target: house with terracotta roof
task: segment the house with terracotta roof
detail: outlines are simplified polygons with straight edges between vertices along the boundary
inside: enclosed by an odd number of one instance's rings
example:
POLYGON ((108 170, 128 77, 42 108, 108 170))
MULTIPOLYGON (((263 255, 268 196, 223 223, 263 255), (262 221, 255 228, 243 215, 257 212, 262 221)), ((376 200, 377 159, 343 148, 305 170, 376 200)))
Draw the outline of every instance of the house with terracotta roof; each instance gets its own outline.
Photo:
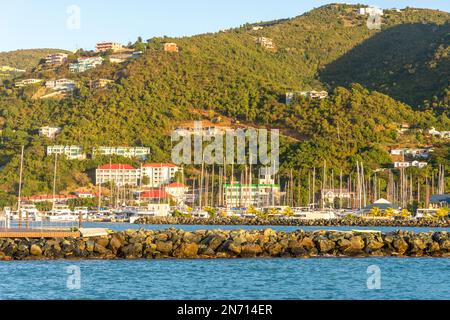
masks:
POLYGON ((107 164, 99 166, 96 170, 96 177, 95 181, 96 185, 104 184, 112 181, 115 185, 122 186, 128 185, 129 186, 137 186, 139 182, 140 178, 140 170, 135 168, 128 164, 107 164))
POLYGON ((174 179, 177 172, 181 172, 182 168, 170 163, 148 163, 142 165, 141 173, 142 179, 144 186, 154 188, 158 188, 162 186, 170 183, 174 179))

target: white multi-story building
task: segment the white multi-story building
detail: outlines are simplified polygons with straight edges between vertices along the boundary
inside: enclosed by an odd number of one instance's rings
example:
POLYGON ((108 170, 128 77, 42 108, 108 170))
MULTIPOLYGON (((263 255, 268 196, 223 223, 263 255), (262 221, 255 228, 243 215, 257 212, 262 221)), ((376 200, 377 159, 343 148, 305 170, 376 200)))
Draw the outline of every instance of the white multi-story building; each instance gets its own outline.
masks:
POLYGON ((181 173, 182 168, 170 163, 150 163, 142 165, 141 174, 143 181, 148 180, 143 184, 147 187, 151 187, 155 188, 169 183, 175 178, 175 174, 180 171, 181 173))
POLYGON ((79 58, 77 63, 71 63, 69 66, 69 70, 72 72, 79 73, 87 71, 87 70, 95 68, 103 63, 103 58, 101 57, 83 57, 79 58))
POLYGON ((275 47, 275 45, 272 39, 270 38, 263 37, 259 37, 256 39, 256 43, 267 49, 274 49, 275 47))
POLYGON ((290 92, 286 92, 285 97, 285 103, 287 104, 291 104, 296 96, 302 96, 313 99, 319 99, 319 100, 327 98, 329 94, 328 93, 327 91, 317 91, 314 90, 310 91, 302 91, 290 92))
POLYGON ((52 146, 48 146, 47 149, 47 156, 49 156, 53 154, 63 155, 67 157, 67 159, 72 160, 83 160, 87 157, 86 156, 82 151, 82 147, 73 145, 72 146, 54 145, 52 146))
POLYGON ((364 15, 368 15, 372 16, 377 15, 381 16, 384 14, 383 9, 370 6, 372 7, 360 8, 359 10, 359 14, 364 15))
POLYGON ((66 61, 67 63, 68 54, 62 53, 51 53, 53 54, 48 54, 46 57, 46 64, 52 66, 56 66, 64 64, 66 61))
POLYGON ((46 127, 41 127, 39 130, 39 134, 40 136, 44 136, 51 139, 54 139, 58 133, 59 134, 61 132, 61 128, 60 127, 56 127, 44 126, 46 127))
POLYGON ((390 155, 408 156, 420 158, 428 158, 433 150, 432 148, 402 148, 398 149, 392 149, 390 153, 392 154, 390 155))
POLYGON ((31 78, 29 79, 24 79, 16 82, 15 85, 17 87, 23 87, 34 84, 39 83, 43 81, 43 79, 37 79, 31 78))
POLYGON ((105 52, 109 51, 116 52, 122 51, 124 48, 122 44, 114 42, 101 42, 96 44, 96 52, 105 52))
POLYGON ((431 136, 443 138, 450 138, 450 131, 439 131, 432 127, 428 132, 431 136))
POLYGON ((144 147, 116 147, 118 146, 112 147, 103 146, 98 148, 94 148, 93 153, 95 156, 100 155, 98 156, 103 156, 116 155, 125 157, 130 158, 135 158, 146 159, 150 153, 150 148, 144 147))
POLYGON ((401 162, 394 162, 394 168, 405 168, 412 167, 423 168, 429 164, 426 162, 421 162, 417 161, 407 162, 403 161, 401 162))
POLYGON ((129 185, 127 186, 137 186, 139 182, 140 176, 140 170, 133 167, 133 166, 126 164, 108 164, 100 166, 96 169, 96 179, 95 181, 96 185, 103 184, 110 182, 112 182, 116 185, 121 186, 129 185))
POLYGON ((63 79, 50 80, 45 83, 46 88, 56 91, 73 91, 76 87, 76 85, 74 81, 69 79, 61 78, 63 79))

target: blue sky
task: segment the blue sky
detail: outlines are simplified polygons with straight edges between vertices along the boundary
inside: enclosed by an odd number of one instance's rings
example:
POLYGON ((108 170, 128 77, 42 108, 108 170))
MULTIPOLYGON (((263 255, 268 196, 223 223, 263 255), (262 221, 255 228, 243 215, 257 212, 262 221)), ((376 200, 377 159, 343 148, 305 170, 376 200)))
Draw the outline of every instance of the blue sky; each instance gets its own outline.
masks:
POLYGON ((117 41, 125 44, 141 36, 146 39, 156 36, 182 36, 217 31, 224 28, 235 27, 247 22, 256 22, 297 16, 311 9, 331 2, 364 3, 385 8, 397 7, 402 8, 407 6, 438 9, 450 12, 450 1, 436 0, 399 0, 395 1, 375 0, 366 1, 306 0, 119 0, 16 0, 12 1, 0 0, 0 51, 5 51, 28 48, 61 48, 71 50, 78 48, 93 49, 96 42, 106 40, 117 41))

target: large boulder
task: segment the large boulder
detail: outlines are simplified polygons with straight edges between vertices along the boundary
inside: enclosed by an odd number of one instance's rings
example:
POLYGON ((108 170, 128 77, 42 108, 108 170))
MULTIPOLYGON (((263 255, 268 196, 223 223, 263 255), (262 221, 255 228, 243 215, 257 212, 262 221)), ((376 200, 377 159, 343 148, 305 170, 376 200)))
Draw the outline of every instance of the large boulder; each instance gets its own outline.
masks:
POLYGON ((401 255, 405 254, 408 249, 408 243, 401 237, 395 237, 392 244, 397 254, 401 255))
POLYGON ((255 244, 246 244, 241 247, 241 256, 246 257, 250 257, 255 256, 263 252, 262 248, 259 245, 255 244))
POLYGON ((160 252, 166 255, 169 255, 173 248, 173 246, 172 242, 168 241, 166 242, 162 241, 158 241, 154 244, 156 244, 156 251, 160 252))
POLYGON ((174 255, 175 257, 184 258, 193 258, 197 257, 199 246, 198 244, 194 243, 182 243, 181 246, 174 251, 174 255))
POLYGON ((30 249, 30 253, 34 256, 40 256, 42 255, 42 251, 41 247, 35 244, 31 245, 30 249))

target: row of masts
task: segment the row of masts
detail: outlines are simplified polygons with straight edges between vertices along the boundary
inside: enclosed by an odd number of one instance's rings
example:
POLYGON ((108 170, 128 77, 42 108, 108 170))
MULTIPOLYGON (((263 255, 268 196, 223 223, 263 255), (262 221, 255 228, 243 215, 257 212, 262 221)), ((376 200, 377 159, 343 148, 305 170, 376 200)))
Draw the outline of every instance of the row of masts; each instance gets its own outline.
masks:
MULTIPOLYGON (((356 161, 356 172, 352 172, 344 178, 342 168, 339 173, 339 178, 336 182, 334 170, 327 169, 327 163, 324 161, 319 189, 323 191, 328 189, 335 191, 337 186, 339 203, 330 204, 334 208, 362 208, 384 196, 392 203, 404 207, 415 201, 419 203, 424 202, 428 207, 431 194, 445 194, 445 165, 439 165, 437 174, 433 171, 430 177, 426 174, 425 178, 418 176, 414 177, 412 173, 407 174, 405 168, 400 168, 397 180, 392 170, 388 170, 388 180, 383 193, 382 181, 376 173, 366 175, 363 163, 356 161), (350 197, 344 202, 343 196, 344 192, 350 197)), ((230 165, 231 173, 227 177, 228 169, 226 164, 219 166, 211 165, 210 171, 203 161, 199 176, 189 179, 185 179, 184 170, 180 182, 185 185, 187 180, 191 181, 193 206, 197 195, 197 204, 199 208, 207 207, 226 206, 224 185, 230 180, 230 185, 235 185, 235 171, 234 164, 230 165)), ((325 197, 318 195, 317 181, 318 171, 315 166, 312 170, 308 170, 306 177, 302 179, 302 172, 294 173, 293 168, 283 175, 277 174, 272 177, 281 188, 281 179, 285 185, 279 204, 289 206, 306 206, 317 208, 319 200, 322 209, 329 205, 325 201, 325 197), (304 183, 307 187, 307 200, 303 197, 304 183)), ((242 190, 241 195, 243 203, 251 202, 253 196, 252 189, 244 186, 251 186, 253 182, 253 169, 251 164, 240 171, 240 183, 242 190)), ((115 207, 119 207, 122 201, 132 200, 131 190, 124 186, 115 185, 110 183, 110 206, 113 202, 115 207)), ((20 162, 18 196, 18 211, 20 215, 22 193, 24 148, 22 145, 20 162)), ((55 153, 53 180, 53 208, 56 200, 57 170, 58 157, 55 153)), ((99 183, 98 190, 98 211, 101 211, 102 195, 102 187, 99 183)), ((272 198, 266 205, 274 205, 276 201, 272 198)), ((158 202, 162 201, 158 191, 158 202)), ((142 180, 138 188, 142 189, 142 180)))

